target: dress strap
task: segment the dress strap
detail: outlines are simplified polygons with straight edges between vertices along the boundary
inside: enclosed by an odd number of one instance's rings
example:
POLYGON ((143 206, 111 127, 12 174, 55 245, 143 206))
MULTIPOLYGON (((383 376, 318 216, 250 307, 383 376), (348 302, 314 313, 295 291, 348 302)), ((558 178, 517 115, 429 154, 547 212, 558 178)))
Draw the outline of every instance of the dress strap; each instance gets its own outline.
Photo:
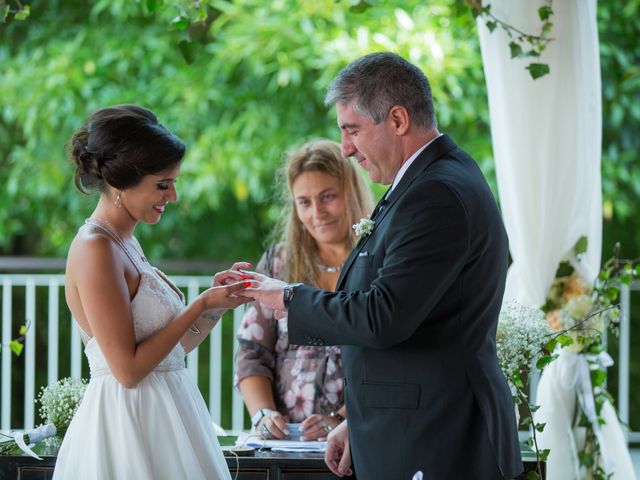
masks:
POLYGON ((131 261, 138 272, 138 273, 142 274, 143 270, 142 265, 141 266, 142 260, 137 259, 136 255, 131 252, 122 239, 114 230, 114 229, 103 222, 90 218, 85 220, 85 225, 91 225, 96 227, 102 230, 109 235, 109 236, 120 248, 131 261))
POLYGON ((88 343, 92 338, 80 325, 77 321, 78 320, 74 319, 76 326, 77 327, 84 345, 86 346, 88 343))

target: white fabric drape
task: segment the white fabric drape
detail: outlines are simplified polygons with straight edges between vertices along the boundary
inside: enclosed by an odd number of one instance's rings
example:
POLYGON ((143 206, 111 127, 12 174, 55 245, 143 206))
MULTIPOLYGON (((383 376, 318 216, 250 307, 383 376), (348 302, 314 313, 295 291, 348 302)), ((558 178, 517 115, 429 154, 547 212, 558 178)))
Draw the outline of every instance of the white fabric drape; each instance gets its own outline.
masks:
MULTIPOLYGON (((601 87, 595 0, 556 0, 554 4, 552 40, 539 61, 549 64, 551 73, 534 81, 524 67, 534 59, 511 59, 509 53, 509 37, 499 28, 490 34, 481 19, 478 24, 489 100, 493 146, 501 207, 509 238, 513 263, 509 271, 505 297, 535 308, 543 304, 560 260, 570 253, 577 240, 585 234, 588 238, 588 250, 580 263, 585 280, 592 281, 600 268, 602 223, 600 165, 601 143, 601 87)), ((525 32, 537 32, 541 24, 536 10, 544 3, 538 0, 495 0, 491 2, 493 14, 525 32)))
MULTIPOLYGON (((592 282, 600 269, 602 225, 600 162, 601 148, 601 89, 598 34, 596 20, 597 0, 554 0, 553 5, 553 40, 538 61, 550 65, 551 73, 534 81, 524 67, 535 59, 511 59, 509 53, 509 36, 499 28, 490 34, 482 18, 477 21, 488 92, 493 145, 501 208, 510 241, 510 250, 513 262, 508 273, 505 297, 535 308, 543 305, 560 260, 568 259, 577 240, 584 235, 588 237, 588 250, 579 263, 573 262, 586 281, 592 282)), ((546 429, 539 437, 540 448, 551 448, 547 469, 548 480, 578 480, 581 474, 577 464, 577 447, 581 440, 573 426, 573 413, 578 391, 575 383, 567 383, 567 372, 575 372, 577 355, 566 352, 546 369, 539 382, 537 400, 541 407, 536 416, 536 422, 546 422, 546 429)), ((608 424, 602 430, 603 442, 617 479, 631 479, 635 477, 620 425, 610 405, 606 405, 603 414, 608 424)), ((536 33, 541 25, 537 9, 545 4, 539 0, 491 0, 492 12, 499 18, 525 32, 536 33)))

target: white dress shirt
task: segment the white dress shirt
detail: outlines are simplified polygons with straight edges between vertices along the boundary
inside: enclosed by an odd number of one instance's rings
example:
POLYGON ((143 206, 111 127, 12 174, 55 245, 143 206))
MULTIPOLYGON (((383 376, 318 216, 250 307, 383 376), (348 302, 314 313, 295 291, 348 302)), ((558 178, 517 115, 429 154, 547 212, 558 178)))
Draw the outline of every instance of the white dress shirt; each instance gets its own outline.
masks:
POLYGON ((392 185, 387 194, 388 196, 398 184, 405 173, 420 153, 434 141, 442 135, 442 132, 440 134, 425 144, 416 151, 401 167, 397 173, 395 177, 392 185))

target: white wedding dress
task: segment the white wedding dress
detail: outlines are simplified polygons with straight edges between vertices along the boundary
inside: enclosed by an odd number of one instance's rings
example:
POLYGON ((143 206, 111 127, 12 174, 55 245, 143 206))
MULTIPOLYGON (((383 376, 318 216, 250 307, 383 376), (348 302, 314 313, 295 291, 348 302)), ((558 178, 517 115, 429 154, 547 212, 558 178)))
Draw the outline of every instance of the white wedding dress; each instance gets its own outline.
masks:
MULTIPOLYGON (((185 353, 180 343, 134 388, 125 388, 114 377, 96 340, 87 336, 81 329, 91 373, 91 379, 81 404, 69 427, 59 451, 53 478, 59 480, 91 479, 128 480, 231 479, 230 474, 215 434, 212 422, 200 392, 185 367, 185 353)), ((141 341, 171 321, 184 307, 183 296, 164 274, 127 249, 116 235, 105 225, 87 221, 93 225, 105 230, 130 258, 140 273, 141 278, 137 293, 131 303, 136 340, 141 341)))

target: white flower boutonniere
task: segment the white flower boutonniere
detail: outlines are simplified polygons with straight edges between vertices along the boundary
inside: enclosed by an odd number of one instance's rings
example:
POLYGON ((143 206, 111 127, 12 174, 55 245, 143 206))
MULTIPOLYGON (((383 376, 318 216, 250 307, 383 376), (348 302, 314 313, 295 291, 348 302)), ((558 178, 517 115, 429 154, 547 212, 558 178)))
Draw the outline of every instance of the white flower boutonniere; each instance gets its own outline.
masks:
POLYGON ((352 226, 356 234, 358 240, 359 240, 371 234, 375 227, 375 223, 372 219, 363 218, 357 223, 352 226))

